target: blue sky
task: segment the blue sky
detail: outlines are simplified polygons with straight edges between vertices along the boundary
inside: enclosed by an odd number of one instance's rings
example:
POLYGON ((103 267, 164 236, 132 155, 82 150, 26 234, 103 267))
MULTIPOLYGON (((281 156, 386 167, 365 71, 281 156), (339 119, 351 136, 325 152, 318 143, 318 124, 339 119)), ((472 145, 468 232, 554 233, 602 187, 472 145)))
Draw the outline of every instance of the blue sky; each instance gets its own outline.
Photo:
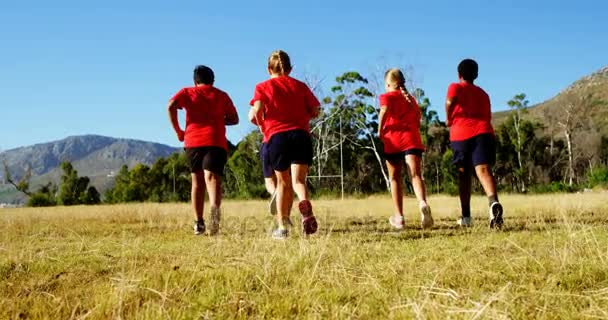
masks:
MULTIPOLYGON (((480 84, 491 95, 494 110, 504 109, 508 99, 518 92, 526 92, 532 104, 546 100, 575 80, 608 64, 608 40, 607 1, 520 1, 317 1, 113 1, 0 1, 0 146, 1 150, 83 134, 96 134, 139 139, 178 145, 166 116, 166 102, 179 88, 191 85, 191 71, 196 64, 207 64, 215 70, 217 86, 230 94, 244 120, 255 84, 266 79, 266 60, 269 53, 280 47, 291 55, 297 73, 309 72, 325 79, 324 85, 329 87, 333 78, 344 71, 355 70, 368 74, 380 65, 414 66, 414 79, 424 89, 440 115, 447 85, 456 80, 456 65, 462 58, 473 57, 480 63, 480 84)), ((228 138, 235 142, 254 128, 245 121, 240 126, 228 128, 228 138)))

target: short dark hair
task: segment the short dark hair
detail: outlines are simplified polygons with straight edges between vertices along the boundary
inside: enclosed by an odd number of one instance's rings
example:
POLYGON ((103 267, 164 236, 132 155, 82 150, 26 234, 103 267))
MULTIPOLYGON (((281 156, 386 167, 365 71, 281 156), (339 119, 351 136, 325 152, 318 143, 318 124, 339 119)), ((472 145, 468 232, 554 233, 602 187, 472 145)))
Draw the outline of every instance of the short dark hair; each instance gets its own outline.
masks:
POLYGON ((467 81, 471 82, 477 79, 478 75, 478 69, 479 69, 478 65, 476 61, 472 59, 464 59, 459 63, 458 68, 458 72, 461 78, 462 78, 467 81))
POLYGON ((199 84, 212 85, 214 82, 214 73, 212 69, 206 66, 202 65, 199 65, 195 67, 193 74, 194 83, 199 84))

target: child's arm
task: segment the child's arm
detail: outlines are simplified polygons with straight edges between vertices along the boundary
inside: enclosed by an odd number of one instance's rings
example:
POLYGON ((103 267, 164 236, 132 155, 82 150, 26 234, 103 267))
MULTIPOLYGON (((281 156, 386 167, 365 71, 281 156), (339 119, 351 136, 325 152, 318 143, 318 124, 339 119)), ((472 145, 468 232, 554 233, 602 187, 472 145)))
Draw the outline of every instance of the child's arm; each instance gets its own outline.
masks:
POLYGON ((237 112, 235 107, 230 97, 226 96, 227 97, 227 101, 225 105, 225 125, 231 126, 232 125, 237 125, 239 122, 238 112, 237 112))
POLYGON ((452 122, 451 124, 452 118, 451 120, 451 115, 454 105, 454 100, 450 98, 447 98, 446 102, 445 107, 447 122, 447 126, 450 127, 451 127, 452 122))
POLYGON ((249 117, 250 121, 256 125, 260 125, 263 120, 264 114, 264 108, 263 104, 261 100, 256 100, 253 104, 253 105, 249 113, 249 117))
POLYGON ((379 113, 378 130, 378 136, 381 137, 382 137, 383 133, 383 123, 384 121, 387 108, 387 106, 381 104, 379 113))
POLYGON ((447 126, 451 128, 452 122, 452 114, 454 107, 456 104, 459 86, 456 84, 451 84, 448 89, 448 91, 445 106, 446 116, 447 122, 447 126))
POLYGON ((316 118, 320 115, 320 111, 321 109, 320 105, 315 106, 317 107, 312 107, 309 111, 311 118, 316 118))
POLYGON ((317 118, 320 114, 321 109, 321 105, 320 103, 312 91, 306 85, 305 89, 306 91, 306 95, 305 97, 307 109, 308 113, 311 118, 312 119, 317 118))
POLYGON ((178 116, 177 113, 178 107, 175 101, 176 100, 170 100, 168 104, 168 110, 169 118, 173 128, 177 135, 179 141, 182 142, 184 141, 184 137, 185 133, 184 132, 181 128, 178 120, 178 116))

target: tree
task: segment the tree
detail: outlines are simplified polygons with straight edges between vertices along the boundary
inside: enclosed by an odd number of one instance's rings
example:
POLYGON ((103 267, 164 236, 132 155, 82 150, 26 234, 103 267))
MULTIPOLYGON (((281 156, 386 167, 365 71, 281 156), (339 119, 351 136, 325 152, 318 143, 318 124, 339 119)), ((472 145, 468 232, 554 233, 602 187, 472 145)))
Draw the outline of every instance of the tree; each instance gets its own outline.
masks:
POLYGON ((579 96, 572 93, 568 93, 557 102, 562 106, 550 116, 549 121, 555 121, 562 130, 566 143, 568 163, 566 177, 567 175, 568 185, 572 186, 574 182, 576 174, 575 169, 575 148, 573 136, 578 134, 582 131, 588 129, 590 124, 589 111, 594 105, 601 102, 595 100, 591 95, 579 96))
POLYGON ((61 182, 57 198, 58 204, 68 206, 82 204, 95 204, 100 203, 99 194, 94 187, 89 187, 90 178, 86 177, 79 177, 77 170, 75 170, 70 162, 64 162, 60 165, 63 172, 61 178, 61 182))
POLYGON ((523 136, 522 130, 523 115, 527 112, 528 104, 529 103, 524 92, 516 95, 510 100, 508 102, 509 107, 513 110, 511 115, 513 130, 514 134, 510 134, 510 140, 514 147, 517 157, 518 169, 517 167, 516 175, 520 184, 520 192, 526 192, 525 171, 524 162, 522 158, 522 154, 525 140, 523 136))
MULTIPOLYGON (((339 144, 347 141, 346 150, 343 154, 344 168, 358 165, 356 160, 361 158, 361 151, 371 152, 376 163, 375 171, 381 174, 384 179, 384 185, 388 189, 390 184, 379 149, 380 142, 376 134, 378 127, 378 118, 377 109, 370 103, 376 103, 375 95, 368 89, 368 80, 357 72, 346 72, 336 78, 336 84, 331 89, 332 95, 323 99, 325 105, 324 110, 320 118, 315 124, 314 128, 319 128, 321 145, 319 154, 325 155, 324 162, 341 158, 339 156, 329 157, 331 149, 337 151, 339 144), (328 145, 327 140, 335 142, 328 145)), ((365 166, 354 167, 359 171, 351 171, 347 178, 353 180, 361 180, 362 172, 369 170, 367 161, 365 166)), ((358 192, 370 192, 367 188, 357 190, 357 184, 344 183, 358 192)), ((370 186, 375 184, 372 180, 370 186)), ((372 178, 376 174, 370 174, 372 178)), ((369 176, 364 179, 369 180, 369 176)))
POLYGON ((30 179, 32 174, 31 167, 28 166, 25 173, 23 177, 18 181, 13 180, 12 176, 9 169, 8 163, 5 161, 3 161, 4 171, 5 180, 10 184, 17 190, 28 196, 32 196, 29 190, 30 186, 30 179))

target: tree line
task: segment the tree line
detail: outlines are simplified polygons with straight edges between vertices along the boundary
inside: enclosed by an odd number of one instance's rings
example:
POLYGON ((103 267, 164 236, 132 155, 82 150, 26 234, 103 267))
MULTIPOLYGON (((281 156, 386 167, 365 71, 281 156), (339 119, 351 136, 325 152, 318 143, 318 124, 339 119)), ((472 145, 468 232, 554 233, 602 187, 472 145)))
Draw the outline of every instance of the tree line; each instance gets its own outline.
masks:
MULTIPOLYGON (((598 131, 590 113, 599 106, 605 107, 608 103, 590 96, 565 95, 558 101, 559 107, 543 112, 543 121, 536 120, 528 114, 529 103, 525 94, 519 93, 507 102, 510 112, 495 129, 497 140, 497 162, 494 169, 499 188, 502 192, 571 192, 579 189, 608 185, 608 137, 598 131)), ((321 116, 311 123, 315 152, 314 163, 310 169, 309 186, 314 195, 337 196, 342 190, 349 195, 363 195, 386 192, 390 186, 382 155, 383 146, 377 135, 378 113, 377 97, 383 89, 380 81, 367 79, 357 72, 346 72, 336 78, 328 93, 323 95, 321 116)), ((101 198, 97 190, 88 186, 89 178, 79 177, 69 163, 62 164, 63 174, 59 186, 46 185, 29 197, 28 205, 81 204, 137 202, 173 202, 188 201, 190 197, 190 174, 184 153, 177 153, 165 158, 160 158, 151 166, 139 164, 131 168, 123 166, 116 176, 114 184, 101 198)), ((449 145, 449 130, 445 122, 440 120, 424 90, 416 88, 411 91, 418 101, 422 113, 421 128, 422 139, 427 148, 423 158, 424 175, 428 193, 457 194, 457 172, 452 163, 452 152, 449 145)), ((262 136, 256 129, 235 146, 231 144, 223 183, 224 195, 228 198, 266 198, 259 153, 262 136)), ((21 190, 27 190, 26 186, 15 184, 21 190)))

